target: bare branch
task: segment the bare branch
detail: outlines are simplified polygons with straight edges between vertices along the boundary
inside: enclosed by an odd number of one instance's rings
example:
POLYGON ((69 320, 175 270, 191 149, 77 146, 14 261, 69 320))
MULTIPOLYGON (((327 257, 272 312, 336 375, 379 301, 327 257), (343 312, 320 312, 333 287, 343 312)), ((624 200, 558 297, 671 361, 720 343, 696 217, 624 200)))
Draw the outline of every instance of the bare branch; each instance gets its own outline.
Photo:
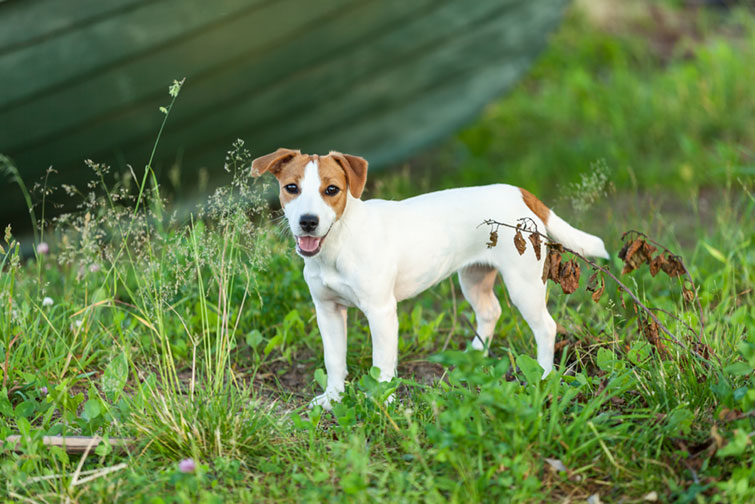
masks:
MULTIPOLYGON (((644 311, 667 336, 658 335, 659 337, 677 345, 696 356, 701 360, 709 364, 709 360, 698 353, 693 351, 663 324, 658 318, 652 309, 643 304, 630 288, 608 269, 599 265, 581 254, 559 243, 550 241, 548 237, 537 230, 537 225, 529 218, 517 219, 520 224, 514 225, 491 219, 484 220, 480 225, 488 225, 497 229, 501 226, 516 230, 538 235, 546 240, 546 247, 571 254, 587 264, 594 270, 599 271, 609 277, 616 283, 620 290, 628 294, 635 305, 644 311)), ((660 244, 656 244, 674 257, 678 257, 660 244)), ((622 239, 628 234, 632 232, 647 236, 637 231, 629 231, 623 235, 622 239)), ((700 311, 700 318, 702 326, 702 309, 698 300, 698 304, 700 311)), ((669 314, 676 320, 684 324, 676 315, 669 314)), ((685 272, 692 283, 685 265, 685 272)), ((702 345, 702 340, 697 342, 702 345)))
POLYGON ((669 255, 678 261, 683 267, 685 275, 690 284, 695 295, 696 303, 698 314, 698 318, 700 322, 700 328, 699 332, 692 331, 697 335, 698 343, 702 344, 702 338, 705 326, 704 314, 699 297, 697 293, 698 289, 691 276, 688 269, 684 263, 682 257, 674 253, 666 247, 651 238, 644 233, 633 229, 626 232, 622 235, 622 241, 629 234, 634 234, 642 237, 657 247, 664 250, 669 255))

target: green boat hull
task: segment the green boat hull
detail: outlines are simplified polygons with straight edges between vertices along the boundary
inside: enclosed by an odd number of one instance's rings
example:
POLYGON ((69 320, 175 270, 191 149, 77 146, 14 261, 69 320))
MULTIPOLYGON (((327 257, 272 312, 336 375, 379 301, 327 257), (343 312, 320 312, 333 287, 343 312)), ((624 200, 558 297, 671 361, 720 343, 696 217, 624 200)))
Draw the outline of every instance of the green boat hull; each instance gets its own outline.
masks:
MULTIPOLYGON (((222 173, 224 155, 235 138, 242 138, 255 156, 285 145, 309 152, 343 151, 365 156, 374 168, 398 161, 468 122, 492 99, 502 93, 522 75, 545 44, 547 35, 561 17, 565 0, 317 0, 160 0, 12 0, 0 4, 0 153, 11 156, 28 185, 41 178, 50 165, 58 171, 51 182, 81 183, 91 176, 84 159, 141 167, 147 162, 163 116, 158 109, 168 103, 167 87, 175 79, 187 78, 160 143, 156 165, 164 167, 180 159, 183 180, 191 180, 198 169, 205 166, 212 175, 222 173)), ((21 194, 5 183, 0 209, 2 221, 29 222, 21 194)))

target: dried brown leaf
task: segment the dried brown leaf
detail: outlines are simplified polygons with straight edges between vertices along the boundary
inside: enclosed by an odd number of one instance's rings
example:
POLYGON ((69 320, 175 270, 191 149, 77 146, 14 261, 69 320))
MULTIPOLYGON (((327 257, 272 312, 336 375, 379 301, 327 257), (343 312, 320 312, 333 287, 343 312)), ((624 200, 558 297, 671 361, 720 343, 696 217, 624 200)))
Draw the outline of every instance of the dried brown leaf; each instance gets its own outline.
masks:
POLYGON ((543 283, 545 284, 549 278, 550 270, 551 259, 551 255, 550 253, 546 253, 546 255, 543 266, 543 269, 541 277, 543 283))
POLYGON ((559 272, 560 270, 562 257, 560 252, 550 250, 547 263, 548 261, 549 268, 547 277, 556 283, 560 283, 559 276, 559 272))
POLYGON ((655 347, 661 357, 665 357, 667 353, 665 345, 659 336, 659 328, 657 323, 653 319, 648 319, 641 323, 641 327, 643 334, 649 343, 655 347))
POLYGON ((588 280, 586 288, 589 291, 594 291, 597 285, 598 275, 599 271, 594 271, 594 273, 592 274, 588 280))
POLYGON ((648 261, 657 250, 657 248, 651 244, 643 240, 642 251, 647 258, 648 261))
POLYGON ((624 267, 622 270, 622 274, 629 273, 644 263, 649 262, 656 248, 641 238, 636 238, 628 247, 625 252, 623 259, 624 263, 624 267))
POLYGON ((550 241, 546 243, 546 245, 551 251, 555 251, 560 253, 564 253, 566 251, 565 250, 562 244, 555 242, 550 241))
POLYGON ((667 258, 665 263, 661 266, 662 270, 672 278, 680 276, 686 273, 686 269, 683 264, 680 257, 678 256, 669 255, 667 258))
POLYGON ((630 245, 629 243, 625 243, 621 250, 618 252, 618 256, 622 261, 625 260, 628 249, 630 245))
POLYGON ((586 289, 592 293, 592 298, 595 303, 598 303, 604 292, 605 288, 605 281, 602 275, 599 275, 599 271, 595 271, 588 281, 586 289))
POLYGON ((528 238, 532 244, 535 254, 537 260, 540 261, 541 257, 541 239, 539 234, 535 233, 530 233, 528 238))
POLYGON ((514 243, 516 248, 520 255, 523 255, 526 249, 526 243, 520 231, 518 229, 514 237, 514 243))
POLYGON ((491 230, 489 237, 489 242, 487 242, 487 248, 492 248, 496 246, 497 244, 498 239, 498 235, 497 230, 491 230))
POLYGON ((666 262, 665 255, 661 253, 651 260, 649 264, 650 273, 654 277, 663 266, 666 262))
POLYGON ((624 255, 620 255, 621 259, 625 262, 624 267, 622 270, 622 274, 626 274, 636 268, 635 263, 631 259, 634 254, 640 249, 642 245, 642 241, 640 238, 636 238, 634 241, 626 245, 621 251, 624 255))
POLYGON ((695 299, 695 295, 694 291, 686 286, 684 286, 683 289, 683 297, 686 301, 691 303, 695 299))
POLYGON ((712 349, 709 345, 703 343, 692 341, 692 350, 704 359, 708 360, 713 353, 714 353, 712 349))
POLYGON ((658 338, 658 327, 657 323, 653 320, 647 320, 643 326, 643 331, 646 337, 651 343, 655 343, 658 338))
POLYGON ((559 459, 549 458, 544 458, 545 461, 553 471, 558 472, 568 472, 568 469, 563 462, 559 459))
POLYGON ((559 283, 562 289, 565 294, 570 294, 576 291, 579 285, 580 269, 579 265, 573 258, 560 266, 559 273, 559 283))
POLYGON ((713 424, 711 428, 711 436, 717 449, 722 448, 726 443, 723 437, 719 433, 717 425, 713 424))
POLYGON ((610 398, 610 402, 615 406, 621 406, 625 404, 626 403, 626 399, 619 397, 615 396, 610 398))
POLYGON ((599 302, 604 292, 605 285, 603 283, 600 288, 593 292, 591 296, 594 302, 597 303, 599 302))
POLYGON ((723 409, 719 412, 718 419, 725 423, 729 423, 747 417, 742 411, 738 410, 731 410, 727 408, 721 408, 723 409))

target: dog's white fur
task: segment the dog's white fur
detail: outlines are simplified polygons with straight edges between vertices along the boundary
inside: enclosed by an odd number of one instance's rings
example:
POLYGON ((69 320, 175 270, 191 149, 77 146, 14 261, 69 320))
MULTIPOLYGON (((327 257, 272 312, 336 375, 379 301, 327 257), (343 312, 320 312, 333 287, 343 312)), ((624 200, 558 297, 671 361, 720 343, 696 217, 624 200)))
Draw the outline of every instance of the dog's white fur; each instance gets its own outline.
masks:
MULTIPOLYGON (((310 236, 320 238, 320 249, 312 256, 304 256, 304 275, 316 308, 317 320, 323 342, 327 381, 326 391, 312 401, 329 409, 343 391, 347 371, 346 360, 347 338, 346 307, 357 307, 367 316, 372 337, 374 366, 380 369, 380 380, 390 380, 396 375, 398 339, 397 302, 413 297, 457 271, 463 294, 475 311, 478 337, 470 345, 476 349, 484 349, 492 337, 501 309, 493 289, 497 273, 501 274, 511 299, 534 333, 537 344, 537 359, 547 375, 552 370, 556 325, 546 308, 546 286, 541 279, 544 256, 538 261, 531 247, 521 256, 512 244, 514 230, 500 227, 498 247, 487 248, 490 228, 480 225, 486 218, 514 224, 519 218, 528 217, 557 241, 585 255, 609 257, 601 239, 573 228, 548 209, 547 224, 524 202, 522 189, 502 184, 479 187, 451 189, 417 196, 401 201, 372 200, 362 201, 346 191, 346 205, 339 218, 323 192, 320 177, 321 158, 313 156, 299 173, 299 195, 285 202, 283 210, 295 237, 310 236), (303 215, 316 215, 319 221, 315 230, 303 230, 300 222, 303 215)), ((265 171, 266 166, 255 168, 256 176, 265 171)))

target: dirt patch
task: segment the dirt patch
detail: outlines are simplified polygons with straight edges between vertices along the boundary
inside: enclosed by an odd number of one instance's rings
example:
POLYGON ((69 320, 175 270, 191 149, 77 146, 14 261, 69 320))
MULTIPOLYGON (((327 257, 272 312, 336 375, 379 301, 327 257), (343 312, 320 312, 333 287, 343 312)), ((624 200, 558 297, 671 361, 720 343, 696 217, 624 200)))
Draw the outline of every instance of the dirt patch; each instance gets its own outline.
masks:
POLYGON ((400 364, 398 372, 399 376, 412 379, 418 383, 429 385, 433 385, 442 379, 447 370, 445 367, 437 363, 421 360, 417 360, 400 364))

